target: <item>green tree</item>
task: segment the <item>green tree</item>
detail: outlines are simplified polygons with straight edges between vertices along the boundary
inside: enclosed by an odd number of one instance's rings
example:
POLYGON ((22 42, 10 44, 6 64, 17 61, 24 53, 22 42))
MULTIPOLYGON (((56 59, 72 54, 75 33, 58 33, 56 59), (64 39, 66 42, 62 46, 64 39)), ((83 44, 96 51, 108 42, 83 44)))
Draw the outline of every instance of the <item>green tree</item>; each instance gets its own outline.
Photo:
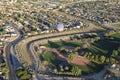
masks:
POLYGON ((2 71, 4 72, 2 73, 8 74, 9 72, 9 71, 8 67, 3 67, 2 71))
POLYGON ((69 70, 69 67, 67 66, 66 65, 65 70, 69 70))
POLYGON ((77 47, 73 50, 76 52, 78 52, 80 49, 80 47, 77 47))
POLYGON ((56 69, 54 69, 54 73, 57 73, 59 71, 56 69))
POLYGON ((69 61, 70 60, 73 60, 75 58, 76 54, 77 53, 70 53, 68 56, 69 61))
POLYGON ((115 64, 116 62, 117 61, 113 58, 110 59, 111 63, 115 64))
POLYGON ((112 54, 113 57, 118 56, 118 51, 116 50, 114 50, 112 54))
POLYGON ((73 72, 75 76, 77 76, 81 75, 82 71, 78 66, 74 65, 72 69, 72 73, 73 72))
POLYGON ((108 58, 106 58, 106 62, 110 62, 110 59, 108 58))
POLYGON ((99 56, 97 55, 95 55, 95 61, 98 62, 99 60, 99 56))
POLYGON ((60 71, 63 72, 64 70, 62 65, 60 65, 60 71))
POLYGON ((105 63, 104 62, 106 58, 105 56, 101 56, 100 59, 101 63, 105 63))
POLYGON ((23 69, 18 69, 17 72, 17 76, 23 80, 29 80, 31 78, 31 74, 30 74, 26 71, 23 69))

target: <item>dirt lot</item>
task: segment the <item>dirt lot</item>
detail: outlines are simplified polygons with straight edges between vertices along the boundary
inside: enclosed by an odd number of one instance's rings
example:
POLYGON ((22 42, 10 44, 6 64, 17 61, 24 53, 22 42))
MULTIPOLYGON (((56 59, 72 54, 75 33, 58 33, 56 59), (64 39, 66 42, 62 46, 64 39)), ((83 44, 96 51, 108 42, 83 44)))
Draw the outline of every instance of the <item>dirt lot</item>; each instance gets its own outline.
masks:
POLYGON ((73 60, 69 63, 71 63, 79 65, 85 65, 90 63, 90 60, 87 59, 79 56, 77 57, 73 60))

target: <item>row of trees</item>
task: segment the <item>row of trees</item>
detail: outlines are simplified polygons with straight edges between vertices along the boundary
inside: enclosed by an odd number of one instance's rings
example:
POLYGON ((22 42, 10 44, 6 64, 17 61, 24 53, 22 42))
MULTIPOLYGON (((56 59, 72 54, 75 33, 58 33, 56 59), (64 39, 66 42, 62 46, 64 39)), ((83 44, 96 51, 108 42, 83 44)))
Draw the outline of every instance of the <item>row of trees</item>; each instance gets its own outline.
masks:
POLYGON ((118 63, 118 61, 113 57, 109 58, 103 55, 96 55, 89 52, 90 53, 85 53, 84 56, 85 57, 92 61, 98 63, 102 63, 100 64, 108 62, 113 63, 118 63))
POLYGON ((90 52, 87 53, 87 51, 84 55, 84 57, 85 57, 92 61, 99 63, 103 63, 107 60, 105 56, 103 55, 100 56, 98 55, 93 54, 90 52))
POLYGON ((67 75, 80 76, 82 74, 82 70, 78 67, 80 66, 74 65, 70 66, 64 66, 66 67, 60 66, 60 70, 56 69, 54 69, 54 73, 60 75, 67 75))

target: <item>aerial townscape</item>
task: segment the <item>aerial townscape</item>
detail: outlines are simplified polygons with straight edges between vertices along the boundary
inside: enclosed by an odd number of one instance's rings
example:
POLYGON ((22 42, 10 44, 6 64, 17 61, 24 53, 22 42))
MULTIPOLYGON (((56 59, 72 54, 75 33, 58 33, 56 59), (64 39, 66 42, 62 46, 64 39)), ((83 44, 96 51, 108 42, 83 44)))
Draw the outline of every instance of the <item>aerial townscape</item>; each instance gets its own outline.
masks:
POLYGON ((0 0, 0 80, 120 80, 120 0, 0 0))

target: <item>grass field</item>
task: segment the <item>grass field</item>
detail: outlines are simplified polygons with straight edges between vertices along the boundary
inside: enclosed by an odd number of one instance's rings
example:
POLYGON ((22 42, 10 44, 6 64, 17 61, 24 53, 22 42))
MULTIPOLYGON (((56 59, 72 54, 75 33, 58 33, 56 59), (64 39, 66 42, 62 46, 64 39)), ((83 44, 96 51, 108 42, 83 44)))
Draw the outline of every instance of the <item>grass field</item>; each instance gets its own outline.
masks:
POLYGON ((58 48, 64 46, 69 46, 76 47, 81 46, 85 43, 78 42, 68 41, 61 41, 57 42, 50 42, 47 44, 44 45, 47 47, 54 48, 58 48))
POLYGON ((90 52, 94 54, 103 55, 107 56, 105 57, 110 57, 110 56, 114 49, 117 49, 119 45, 117 43, 113 43, 107 40, 101 40, 99 41, 98 41, 94 43, 88 48, 85 49, 86 52, 90 52))
POLYGON ((55 67, 55 66, 59 65, 61 61, 57 59, 57 55, 52 52, 48 51, 44 52, 46 53, 43 53, 42 57, 44 61, 48 61, 49 63, 50 64, 55 67))

